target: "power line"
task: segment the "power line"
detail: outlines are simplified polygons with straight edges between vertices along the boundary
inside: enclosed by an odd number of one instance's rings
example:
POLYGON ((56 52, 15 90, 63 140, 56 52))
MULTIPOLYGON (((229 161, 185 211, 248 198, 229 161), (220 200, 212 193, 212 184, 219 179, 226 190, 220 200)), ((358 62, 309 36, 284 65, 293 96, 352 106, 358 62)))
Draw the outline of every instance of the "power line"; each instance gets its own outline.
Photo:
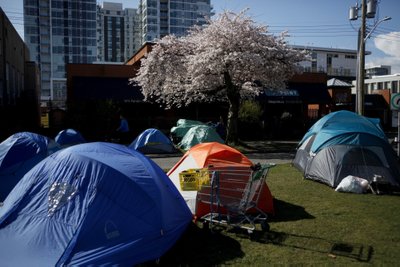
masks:
MULTIPOLYGON (((277 34, 287 30, 290 38, 331 38, 352 37, 356 37, 356 34, 353 34, 358 31, 356 30, 351 23, 349 28, 349 24, 320 24, 316 25, 304 24, 300 25, 284 24, 272 24, 267 26, 270 33, 277 34)), ((400 33, 391 34, 390 36, 387 36, 388 33, 397 32, 393 29, 384 27, 379 27, 381 28, 375 30, 376 32, 371 37, 383 39, 397 42, 400 41, 400 33), (380 36, 378 37, 377 33, 382 34, 386 34, 386 37, 380 36)), ((12 11, 8 11, 5 13, 16 14, 8 17, 14 25, 31 26, 37 26, 37 24, 32 23, 24 23, 23 13, 19 12, 12 11)))
POLYGON ((310 25, 297 25, 299 24, 293 25, 276 25, 270 24, 272 25, 268 25, 268 27, 272 27, 289 28, 313 28, 328 27, 332 27, 336 28, 340 27, 344 27, 348 28, 348 24, 322 24, 314 25, 316 24, 310 25))

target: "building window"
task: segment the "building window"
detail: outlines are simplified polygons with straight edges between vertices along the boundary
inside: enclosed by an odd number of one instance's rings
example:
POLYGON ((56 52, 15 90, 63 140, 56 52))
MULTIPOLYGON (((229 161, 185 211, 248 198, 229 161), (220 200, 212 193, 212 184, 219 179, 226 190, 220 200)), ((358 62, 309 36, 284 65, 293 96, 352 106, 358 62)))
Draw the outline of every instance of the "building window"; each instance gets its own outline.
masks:
POLYGON ((398 93, 398 81, 392 81, 391 92, 394 93, 398 93))

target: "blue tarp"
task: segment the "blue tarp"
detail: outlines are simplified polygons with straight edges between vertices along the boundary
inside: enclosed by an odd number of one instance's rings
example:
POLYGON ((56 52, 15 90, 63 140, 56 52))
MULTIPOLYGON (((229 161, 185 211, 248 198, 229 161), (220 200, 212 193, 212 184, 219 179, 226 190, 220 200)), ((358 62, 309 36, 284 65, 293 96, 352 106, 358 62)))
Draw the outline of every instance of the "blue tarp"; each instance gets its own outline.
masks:
POLYGON ((47 157, 27 173, 6 199, 0 211, 0 257, 2 265, 9 266, 132 266, 139 263, 159 258, 173 245, 187 227, 192 217, 191 213, 179 192, 160 167, 144 155, 125 146, 117 144, 96 142, 76 145, 61 150, 47 157))
POLYGON ((5 140, 0 145, 0 202, 4 200, 13 188, 23 176, 27 172, 40 161, 50 154, 59 149, 59 148, 55 142, 49 138, 35 133, 27 132, 20 132, 12 135, 5 140))
POLYGON ((172 153, 176 152, 175 147, 170 139, 160 131, 154 128, 149 128, 141 133, 129 146, 131 148, 139 151, 143 153, 172 153))
POLYGON ((87 142, 86 141, 81 134, 81 133, 73 129, 65 129, 61 131, 60 131, 55 138, 55 140, 59 145, 64 147, 67 146, 83 143, 87 142))
POLYGON ((376 138, 377 137, 387 143, 387 138, 380 125, 379 119, 365 117, 349 111, 337 111, 324 116, 313 125, 304 136, 298 145, 300 145, 312 135, 316 135, 315 139, 310 150, 315 153, 325 147, 333 145, 343 144, 362 145, 367 144, 372 145, 371 142, 375 142, 376 138))

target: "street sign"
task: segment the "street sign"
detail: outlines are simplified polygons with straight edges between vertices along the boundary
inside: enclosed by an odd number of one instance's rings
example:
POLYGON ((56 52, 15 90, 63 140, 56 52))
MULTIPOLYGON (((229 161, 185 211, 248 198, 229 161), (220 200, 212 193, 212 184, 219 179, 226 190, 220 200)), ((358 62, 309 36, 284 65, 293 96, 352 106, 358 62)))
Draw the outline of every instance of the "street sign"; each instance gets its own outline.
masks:
POLYGON ((396 93, 391 95, 391 100, 390 102, 391 110, 400 110, 400 93, 396 93))

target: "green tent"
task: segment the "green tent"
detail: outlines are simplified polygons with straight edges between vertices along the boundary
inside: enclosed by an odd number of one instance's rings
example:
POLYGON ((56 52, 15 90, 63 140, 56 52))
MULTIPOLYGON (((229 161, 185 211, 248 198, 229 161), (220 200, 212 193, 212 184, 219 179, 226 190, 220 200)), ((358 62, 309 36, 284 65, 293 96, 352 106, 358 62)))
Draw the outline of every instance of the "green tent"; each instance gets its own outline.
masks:
POLYGON ((178 142, 182 140, 182 139, 189 130, 191 128, 195 126, 203 125, 207 125, 206 124, 199 121, 183 119, 179 119, 177 122, 177 126, 172 127, 170 131, 172 136, 175 142, 176 139, 178 142))
POLYGON ((215 127, 206 125, 199 125, 195 126, 192 126, 183 137, 181 141, 178 145, 179 148, 186 151, 188 150, 195 145, 200 143, 213 142, 217 142, 223 144, 224 144, 224 140, 220 137, 218 133, 216 132, 215 127))

